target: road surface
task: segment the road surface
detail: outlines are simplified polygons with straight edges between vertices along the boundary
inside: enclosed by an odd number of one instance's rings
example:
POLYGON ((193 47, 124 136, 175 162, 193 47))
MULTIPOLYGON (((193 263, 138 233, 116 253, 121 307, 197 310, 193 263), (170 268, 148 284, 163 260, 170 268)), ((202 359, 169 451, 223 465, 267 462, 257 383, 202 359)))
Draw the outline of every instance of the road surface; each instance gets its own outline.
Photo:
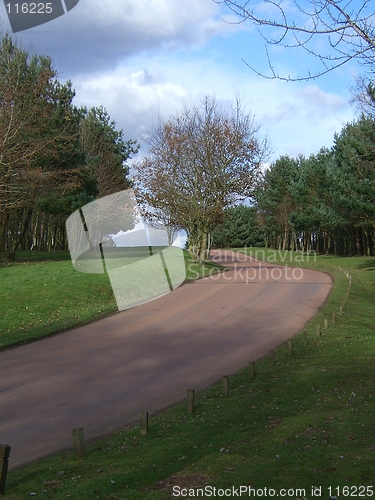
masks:
POLYGON ((0 353, 0 443, 11 445, 10 469, 72 446, 71 429, 83 426, 86 440, 102 436, 115 429, 138 420, 141 411, 147 411, 151 414, 185 398, 187 389, 201 390, 220 380, 222 375, 230 375, 263 356, 300 330, 322 305, 329 294, 332 284, 330 276, 314 270, 286 268, 258 261, 240 254, 216 251, 212 253, 215 260, 231 269, 222 274, 184 284, 171 293, 151 302, 52 337, 0 353))

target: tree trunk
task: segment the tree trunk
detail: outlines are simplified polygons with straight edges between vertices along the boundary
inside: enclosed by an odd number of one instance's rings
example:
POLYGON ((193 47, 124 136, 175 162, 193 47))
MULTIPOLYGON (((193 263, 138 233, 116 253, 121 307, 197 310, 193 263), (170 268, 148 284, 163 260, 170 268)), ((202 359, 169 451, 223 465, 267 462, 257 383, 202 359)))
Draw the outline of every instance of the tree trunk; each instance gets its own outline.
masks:
POLYGON ((361 255, 361 247, 360 243, 359 228, 356 228, 355 233, 355 241, 356 255, 359 256, 361 255))
POLYGON ((9 211, 6 211, 2 214, 1 221, 0 244, 0 257, 5 255, 5 249, 6 251, 5 245, 6 243, 5 238, 6 234, 7 224, 9 217, 9 211))
POLYGON ((25 236, 32 215, 32 211, 31 209, 27 209, 25 217, 23 223, 22 229, 19 234, 14 244, 10 250, 7 256, 7 258, 11 260, 15 260, 15 255, 16 251, 23 240, 25 236))
POLYGON ((199 262, 200 264, 204 264, 208 259, 209 255, 209 234, 207 230, 203 230, 200 238, 201 242, 199 253, 199 262))

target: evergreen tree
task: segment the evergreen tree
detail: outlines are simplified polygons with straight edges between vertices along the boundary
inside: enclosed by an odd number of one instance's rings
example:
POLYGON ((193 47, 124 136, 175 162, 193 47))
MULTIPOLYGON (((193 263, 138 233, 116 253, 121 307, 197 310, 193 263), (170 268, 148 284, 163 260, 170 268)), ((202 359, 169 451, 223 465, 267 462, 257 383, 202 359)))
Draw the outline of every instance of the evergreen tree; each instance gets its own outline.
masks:
POLYGON ((290 249, 292 242, 292 228, 290 220, 290 215, 294 212, 296 205, 293 195, 293 186, 297 178, 299 165, 298 161, 287 156, 283 156, 275 161, 265 173, 263 186, 256 194, 257 203, 259 214, 264 226, 267 230, 271 245, 277 248, 284 249, 290 249))
POLYGON ((102 197, 130 187, 129 172, 129 167, 125 162, 130 158, 131 154, 136 154, 139 149, 138 143, 134 140, 124 141, 123 130, 116 130, 116 122, 112 120, 106 110, 102 107, 92 108, 88 111, 84 109, 84 117, 81 122, 80 127, 80 138, 81 146, 86 156, 87 165, 89 166, 97 182, 98 196, 102 197))
POLYGON ((235 207, 229 207, 224 213, 223 223, 214 229, 212 236, 214 246, 221 248, 232 248, 256 246, 262 246, 264 243, 264 232, 259 226, 257 219, 257 211, 255 207, 244 206, 242 204, 235 207))

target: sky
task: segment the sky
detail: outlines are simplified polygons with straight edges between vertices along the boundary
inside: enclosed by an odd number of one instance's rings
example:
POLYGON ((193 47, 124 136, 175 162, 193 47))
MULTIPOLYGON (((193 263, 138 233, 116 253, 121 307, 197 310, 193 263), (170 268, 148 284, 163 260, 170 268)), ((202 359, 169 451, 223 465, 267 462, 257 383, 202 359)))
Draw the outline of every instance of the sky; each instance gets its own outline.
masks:
MULTIPOLYGON (((78 106, 104 106, 119 129, 123 129, 125 139, 136 139, 141 143, 140 155, 148 151, 142 137, 150 134, 157 121, 178 112, 186 102, 196 102, 205 95, 213 95, 218 99, 233 101, 238 95, 249 114, 253 115, 261 137, 267 137, 272 148, 270 162, 283 155, 296 156, 300 154, 307 156, 333 144, 334 134, 356 117, 356 108, 349 102, 352 96, 350 88, 354 86, 359 69, 354 62, 318 79, 306 82, 289 82, 265 79, 250 69, 249 65, 263 72, 269 70, 263 41, 252 24, 246 23, 239 24, 227 9, 211 0, 80 0, 76 7, 62 16, 46 24, 17 33, 15 38, 26 49, 50 56, 62 82, 70 79, 76 92, 74 103, 78 106)), ((274 66, 286 75, 297 76, 301 69, 306 69, 307 58, 276 46, 270 52, 274 66)), ((3 2, 0 4, 0 15, 3 31, 11 31, 3 2)))

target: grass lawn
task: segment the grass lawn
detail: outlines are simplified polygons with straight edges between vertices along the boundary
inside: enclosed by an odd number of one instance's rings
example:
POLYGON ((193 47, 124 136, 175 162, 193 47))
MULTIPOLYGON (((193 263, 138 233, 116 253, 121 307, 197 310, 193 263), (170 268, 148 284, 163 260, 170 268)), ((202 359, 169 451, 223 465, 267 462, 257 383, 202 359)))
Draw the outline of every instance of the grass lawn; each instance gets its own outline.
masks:
MULTIPOLYGON (((117 310, 117 306, 109 279, 107 274, 89 274, 77 272, 73 267, 69 252, 48 253, 28 252, 19 252, 17 262, 0 265, 0 349, 9 346, 22 343, 62 331, 66 329, 104 316, 117 310)), ((191 261, 188 252, 185 252, 185 263, 188 279, 199 277, 222 268, 209 263, 205 268, 191 261)), ((135 259, 131 255, 126 258, 122 257, 113 259, 123 265, 127 261, 131 264, 135 259)))
MULTIPOLYGON (((252 488, 242 498, 276 498, 280 491, 284 498, 312 499, 312 487, 320 487, 324 498, 373 498, 375 479, 375 335, 373 317, 375 281, 375 258, 345 258, 322 256, 302 262, 300 254, 287 253, 288 262, 329 272, 335 279, 335 285, 326 303, 315 318, 294 339, 293 357, 285 344, 276 349, 274 365, 268 357, 256 362, 256 379, 250 379, 248 367, 230 377, 230 395, 223 395, 221 383, 196 395, 196 411, 188 414, 184 403, 149 419, 149 435, 140 437, 139 427, 126 428, 87 446, 86 459, 79 459, 72 453, 63 453, 9 473, 5 498, 11 500, 28 498, 63 499, 143 500, 179 498, 214 498, 213 488, 217 488, 215 497, 238 498, 231 488, 252 488), (203 488, 207 485, 211 488, 201 495, 195 487, 203 488), (352 277, 349 296, 349 280, 344 270, 352 277), (321 335, 317 335, 318 324, 321 328, 321 335), (328 319, 326 330, 323 319, 328 319)), ((265 251, 261 257, 282 262, 286 255, 265 251)), ((13 270, 26 269, 32 264, 18 263, 11 269, 1 268, 0 272, 13 270)), ((49 280, 40 280, 40 287, 51 287, 52 273, 49 280)))

